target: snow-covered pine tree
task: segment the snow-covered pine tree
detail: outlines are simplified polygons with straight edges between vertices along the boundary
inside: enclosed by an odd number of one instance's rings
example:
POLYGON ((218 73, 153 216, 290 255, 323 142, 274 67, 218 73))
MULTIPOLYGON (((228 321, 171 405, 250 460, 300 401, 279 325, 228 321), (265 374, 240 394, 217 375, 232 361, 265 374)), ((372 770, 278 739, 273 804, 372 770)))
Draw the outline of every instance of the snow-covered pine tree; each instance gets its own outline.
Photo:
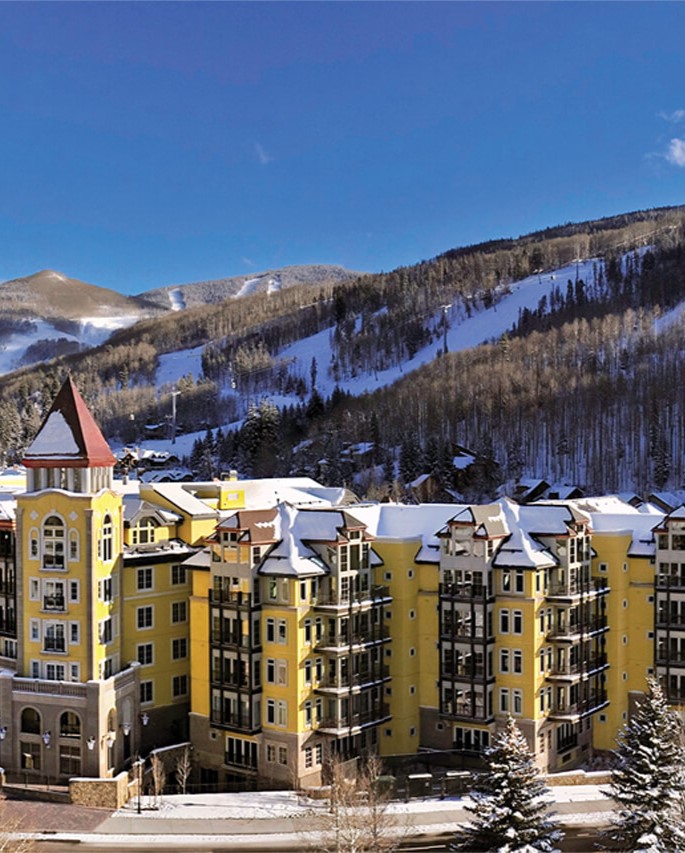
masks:
POLYGON ((535 762, 527 743, 511 715, 504 730, 486 752, 487 770, 478 780, 471 794, 473 805, 467 807, 474 817, 455 837, 455 849, 463 851, 491 851, 495 853, 555 853, 557 843, 564 835, 549 812, 545 799, 548 789, 535 762))
POLYGON ((647 696, 638 704, 636 712, 617 737, 616 763, 612 771, 610 790, 603 792, 616 803, 611 829, 606 832, 606 837, 618 845, 618 849, 648 853, 676 853, 685 849, 685 824, 682 801, 685 796, 685 748, 683 744, 683 729, 677 714, 669 707, 658 680, 649 679, 647 696))

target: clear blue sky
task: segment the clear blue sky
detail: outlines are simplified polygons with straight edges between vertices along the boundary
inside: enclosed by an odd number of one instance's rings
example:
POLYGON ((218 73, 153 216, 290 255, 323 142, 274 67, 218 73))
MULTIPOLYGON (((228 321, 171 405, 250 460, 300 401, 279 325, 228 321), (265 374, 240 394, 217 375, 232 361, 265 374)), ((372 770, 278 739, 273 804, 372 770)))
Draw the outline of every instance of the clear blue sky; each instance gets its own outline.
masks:
POLYGON ((288 264, 322 262, 373 271, 414 263, 456 246, 525 233, 545 226, 655 206, 685 203, 685 3, 352 3, 124 3, 0 3, 0 281, 46 268, 133 294, 156 286, 259 271, 288 264))

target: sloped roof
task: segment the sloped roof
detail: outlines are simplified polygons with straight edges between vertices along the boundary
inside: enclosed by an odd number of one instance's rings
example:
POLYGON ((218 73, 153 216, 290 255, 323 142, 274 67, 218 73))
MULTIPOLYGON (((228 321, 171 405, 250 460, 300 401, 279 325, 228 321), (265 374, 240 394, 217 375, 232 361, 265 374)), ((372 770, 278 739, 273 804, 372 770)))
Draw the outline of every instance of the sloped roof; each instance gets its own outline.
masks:
POLYGON ((25 454, 23 463, 27 468, 48 467, 70 467, 75 468, 108 467, 113 466, 116 460, 105 439, 73 382, 69 376, 62 386, 39 430, 25 454))

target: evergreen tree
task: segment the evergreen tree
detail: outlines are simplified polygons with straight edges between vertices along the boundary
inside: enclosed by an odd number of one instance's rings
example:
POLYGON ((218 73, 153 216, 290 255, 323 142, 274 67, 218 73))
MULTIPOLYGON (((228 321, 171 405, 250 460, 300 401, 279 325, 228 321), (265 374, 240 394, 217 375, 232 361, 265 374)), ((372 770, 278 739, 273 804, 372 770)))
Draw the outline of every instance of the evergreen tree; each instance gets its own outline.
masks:
POLYGON ((466 808, 474 815, 471 822, 465 826, 456 838, 456 849, 463 851, 488 851, 496 853, 550 853, 556 849, 555 845, 563 836, 552 817, 548 814, 544 796, 548 791, 526 741, 511 715, 507 721, 505 729, 485 753, 488 769, 477 781, 476 789, 471 794, 473 805, 466 808))
POLYGON ((683 818, 683 797, 685 793, 685 751, 682 727, 677 714, 670 709, 659 683, 650 679, 648 692, 633 717, 617 737, 616 764, 612 772, 610 790, 605 792, 616 804, 612 829, 605 834, 623 850, 647 853, 674 853, 685 849, 685 828, 683 818))

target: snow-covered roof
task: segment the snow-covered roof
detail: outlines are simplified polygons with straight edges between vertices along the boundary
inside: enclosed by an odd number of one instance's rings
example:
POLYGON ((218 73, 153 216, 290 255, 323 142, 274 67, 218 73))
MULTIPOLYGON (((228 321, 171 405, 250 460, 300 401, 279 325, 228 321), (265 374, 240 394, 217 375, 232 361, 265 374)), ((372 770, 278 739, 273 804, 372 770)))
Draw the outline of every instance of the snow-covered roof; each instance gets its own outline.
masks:
POLYGON ((326 573, 325 562, 304 540, 328 540, 337 538, 337 531, 330 525, 335 525, 335 521, 342 522, 338 513, 301 512, 291 505, 284 503, 278 505, 275 521, 275 536, 280 540, 276 546, 272 548, 262 562, 259 570, 261 574, 284 576, 302 576, 321 575, 326 573), (329 514, 331 518, 321 518, 329 514), (308 516, 305 520, 300 516, 308 516))
POLYGON ((152 515, 162 524, 170 524, 182 521, 182 516, 169 510, 152 503, 149 501, 141 498, 139 494, 131 493, 123 495, 124 521, 130 524, 135 524, 139 518, 152 515))
POLYGON ((67 378, 52 404, 37 434, 24 455, 23 464, 29 467, 112 467, 116 461, 113 454, 71 378, 67 378))
MULTIPOLYGON (((493 565, 499 567, 534 568, 532 569, 551 568, 558 564, 556 557, 540 542, 533 536, 527 527, 527 522, 534 522, 534 528, 538 533, 545 529, 545 525, 551 523, 556 529, 558 524, 557 513, 539 511, 557 508, 520 506, 509 499, 504 499, 499 502, 509 535, 499 547, 493 559, 493 565), (534 508, 539 512, 530 512, 534 508)), ((568 530, 564 524, 562 532, 567 534, 568 530)))

